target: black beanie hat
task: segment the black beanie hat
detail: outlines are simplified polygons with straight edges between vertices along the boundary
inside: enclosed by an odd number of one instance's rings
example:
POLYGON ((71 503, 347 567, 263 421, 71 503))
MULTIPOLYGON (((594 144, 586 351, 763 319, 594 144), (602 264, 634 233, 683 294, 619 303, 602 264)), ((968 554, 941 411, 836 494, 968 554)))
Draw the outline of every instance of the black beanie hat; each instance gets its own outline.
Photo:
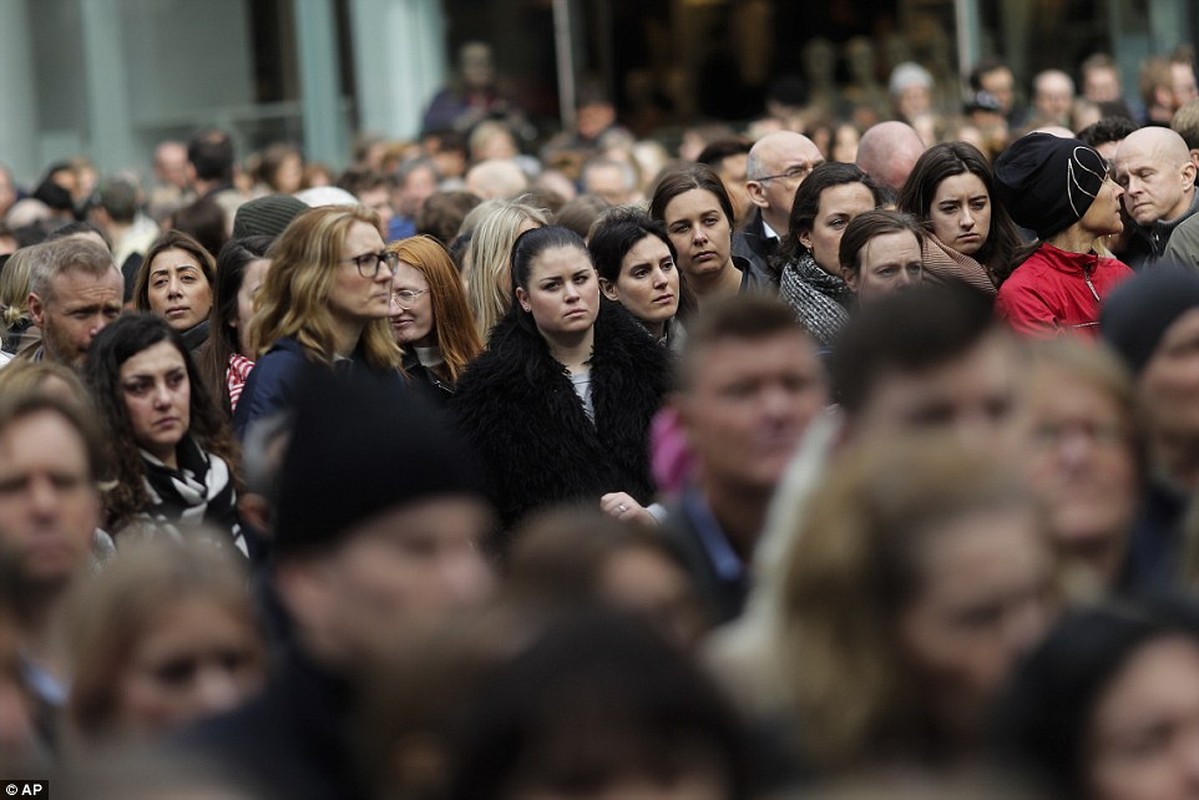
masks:
POLYGON ((1004 205, 1015 222, 1022 227, 1033 230, 1042 241, 1062 231, 1083 217, 1097 195, 1107 175, 1106 163, 1098 153, 1077 139, 1067 139, 1044 133, 1030 133, 1014 141, 996 160, 994 170, 996 199, 1004 205))
POLYGON ((311 366, 301 382, 293 430, 281 472, 274 541, 274 553, 279 557, 337 546, 359 523, 400 506, 440 495, 469 494, 486 499, 483 480, 477 463, 436 408, 392 376, 382 377, 339 366, 335 369, 311 366))
POLYGON ((307 204, 293 196, 281 194, 272 194, 251 200, 239 206, 234 218, 233 229, 233 238, 238 239, 250 236, 263 235, 278 237, 294 218, 310 208, 307 204))
POLYGON ((1168 328, 1186 311, 1199 307, 1199 274, 1188 268, 1163 265, 1158 265, 1138 274, 1114 289, 1104 302, 1100 316, 1101 337, 1112 346, 1136 375, 1146 366, 1168 328))

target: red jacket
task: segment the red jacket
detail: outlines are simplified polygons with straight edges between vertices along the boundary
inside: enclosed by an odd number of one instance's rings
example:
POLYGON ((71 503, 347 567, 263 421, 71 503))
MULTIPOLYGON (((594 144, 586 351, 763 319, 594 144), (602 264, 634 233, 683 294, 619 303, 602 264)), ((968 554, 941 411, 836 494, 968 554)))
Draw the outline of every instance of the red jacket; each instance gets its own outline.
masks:
POLYGON ((999 288, 995 311, 1018 333, 1039 338, 1050 338, 1073 330, 1092 338, 1098 338, 1098 324, 1101 301, 1116 285, 1135 274, 1128 266, 1116 259, 1101 257, 1093 253, 1083 254, 1066 251, 1044 242, 1027 260, 1020 264, 999 288))

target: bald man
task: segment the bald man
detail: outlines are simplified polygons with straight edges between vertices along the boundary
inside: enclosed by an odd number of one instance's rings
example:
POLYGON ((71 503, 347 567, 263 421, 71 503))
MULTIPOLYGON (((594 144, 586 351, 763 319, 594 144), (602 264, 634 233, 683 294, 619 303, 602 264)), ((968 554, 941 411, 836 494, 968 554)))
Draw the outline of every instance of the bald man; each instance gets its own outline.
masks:
POLYGON ((1122 255, 1122 259, 1137 269, 1160 259, 1166 250, 1175 230, 1199 209, 1195 189, 1196 169, 1185 142, 1179 134, 1167 128, 1145 127, 1133 132, 1122 141, 1116 152, 1113 164, 1117 180, 1124 189, 1123 202, 1128 215, 1135 221, 1137 228, 1128 248, 1122 255))
POLYGON ((911 125, 897 121, 887 121, 872 126, 862 136, 857 153, 856 164, 877 183, 885 188, 890 195, 889 200, 893 203, 915 164, 926 148, 919 135, 911 125))
POLYGON ((1033 99, 1034 115, 1038 124, 1068 127, 1070 123, 1070 114, 1075 94, 1075 83, 1065 72, 1050 69, 1037 74, 1033 80, 1033 99))
POLYGON ((778 271, 771 262, 778 249, 780 241, 787 236, 791 211, 797 189, 813 168, 825 160, 819 149, 808 137, 789 131, 778 131, 764 136, 753 145, 748 154, 746 170, 746 191, 754 210, 745 226, 734 234, 732 254, 749 260, 752 270, 768 279, 775 287, 778 283, 778 271))

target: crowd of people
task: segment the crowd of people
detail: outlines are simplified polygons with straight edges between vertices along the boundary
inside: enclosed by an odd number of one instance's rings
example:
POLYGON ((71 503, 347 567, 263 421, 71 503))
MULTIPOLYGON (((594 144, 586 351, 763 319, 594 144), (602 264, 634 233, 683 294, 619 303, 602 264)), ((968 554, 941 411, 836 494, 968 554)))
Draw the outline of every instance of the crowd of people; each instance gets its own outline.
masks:
POLYGON ((1020 107, 1003 63, 979 64, 961 119, 938 115, 924 68, 906 63, 892 77, 893 117, 865 128, 778 106, 743 129, 697 125, 672 159, 659 141, 633 139, 603 96, 582 92, 577 125, 532 152, 528 121, 495 90, 485 47, 465 51, 463 82, 435 98, 418 142, 365 141, 340 176, 282 142, 238 163, 230 134, 214 129, 155 149, 155 187, 75 161, 53 165, 28 193, 0 171, 3 331, 0 418, 0 775, 47 780, 65 797, 467 798, 1048 797, 1130 800, 1195 797, 1199 787, 1199 98, 1186 52, 1145 62, 1141 100, 1122 96, 1115 63, 1100 55, 1081 64, 1085 99, 1061 71, 1036 76, 1031 107, 1020 107))

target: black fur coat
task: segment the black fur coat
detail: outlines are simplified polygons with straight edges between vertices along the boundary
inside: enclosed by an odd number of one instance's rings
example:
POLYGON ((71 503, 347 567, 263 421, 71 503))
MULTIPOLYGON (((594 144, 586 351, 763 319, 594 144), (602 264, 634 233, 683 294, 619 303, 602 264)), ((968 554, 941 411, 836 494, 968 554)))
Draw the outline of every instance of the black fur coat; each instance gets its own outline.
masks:
POLYGON ((651 419, 661 404, 669 384, 669 355, 621 306, 603 299, 596 324, 590 370, 595 421, 592 425, 564 367, 552 357, 544 339, 537 333, 525 330, 510 314, 493 329, 488 348, 461 376, 451 406, 461 431, 482 458, 491 480, 504 529, 510 528, 521 516, 533 508, 564 501, 598 502, 603 493, 625 491, 644 504, 652 501, 653 489, 649 471, 648 434, 651 419))

